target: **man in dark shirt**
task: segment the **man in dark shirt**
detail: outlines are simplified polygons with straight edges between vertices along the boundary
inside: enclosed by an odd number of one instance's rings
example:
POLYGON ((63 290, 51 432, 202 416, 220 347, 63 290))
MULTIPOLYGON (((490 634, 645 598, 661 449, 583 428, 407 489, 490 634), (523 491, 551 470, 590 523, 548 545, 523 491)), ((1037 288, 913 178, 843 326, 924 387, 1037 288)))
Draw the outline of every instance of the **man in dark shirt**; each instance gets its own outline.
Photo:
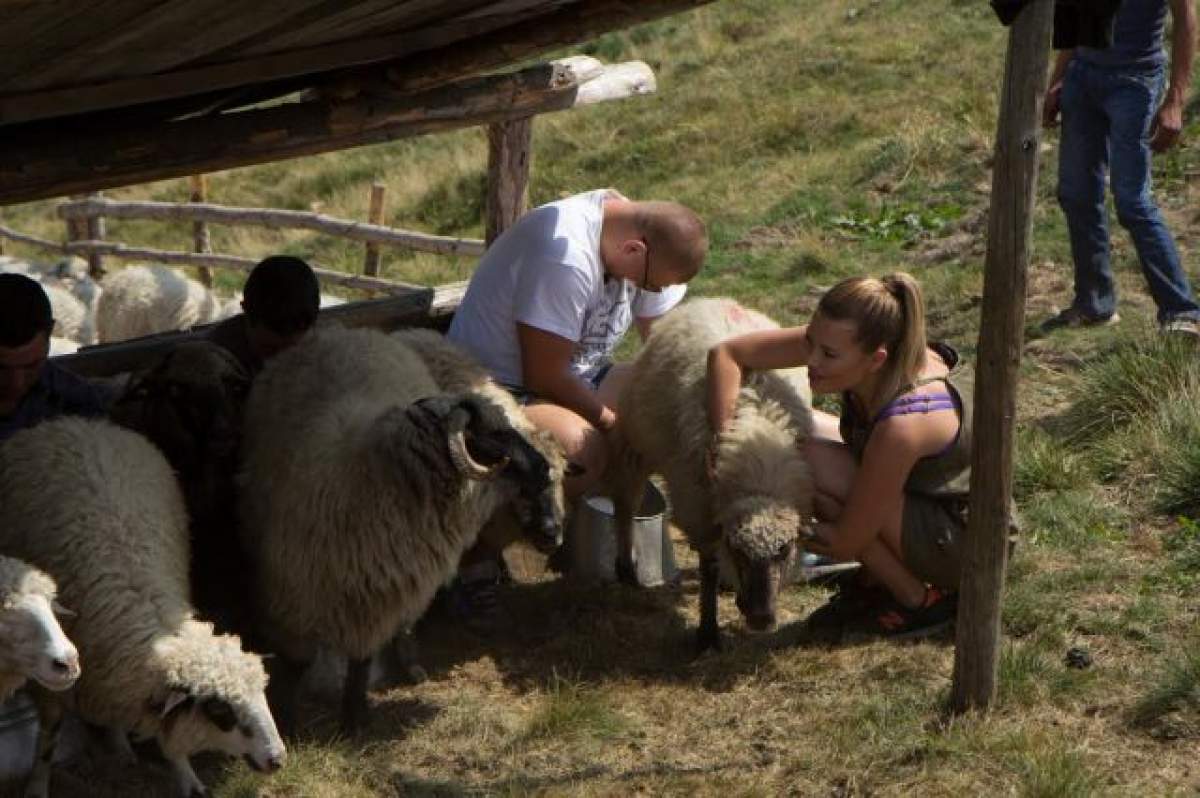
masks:
POLYGON ((49 340, 54 321, 49 301, 40 284, 25 276, 17 274, 0 274, 0 443, 21 429, 61 415, 99 416, 104 414, 110 398, 107 391, 61 368, 48 360, 49 340))
POLYGON ((298 342, 316 322, 320 299, 319 283, 310 266, 302 259, 291 256, 271 256, 258 263, 250 274, 243 290, 242 313, 218 324, 208 332, 208 339, 232 353, 252 376, 259 372, 268 358, 298 342))

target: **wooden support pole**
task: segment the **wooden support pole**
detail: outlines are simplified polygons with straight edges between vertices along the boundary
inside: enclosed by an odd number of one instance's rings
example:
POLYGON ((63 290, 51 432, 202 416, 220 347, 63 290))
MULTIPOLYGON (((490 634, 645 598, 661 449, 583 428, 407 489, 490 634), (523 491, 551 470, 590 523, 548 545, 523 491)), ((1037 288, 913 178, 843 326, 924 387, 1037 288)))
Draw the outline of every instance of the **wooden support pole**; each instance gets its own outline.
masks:
MULTIPOLYGON (((85 231, 85 238, 94 241, 103 241, 105 237, 105 221, 103 215, 95 214, 87 217, 85 231)), ((105 274, 105 270, 103 266, 103 255, 99 252, 89 252, 87 256, 89 277, 97 281, 101 280, 105 274)), ((88 195, 88 199, 102 200, 102 194, 98 192, 93 192, 88 195)))
POLYGON ((1035 0, 1022 10, 1012 26, 1009 38, 995 150, 975 393, 969 519, 964 548, 951 705, 955 712, 988 707, 994 699, 1000 648, 1000 614, 1008 551, 1017 380, 1023 341, 1026 289, 1041 134, 1041 107, 1045 89, 1054 0, 1035 0))
POLYGON ((491 124, 487 130, 489 153, 486 212, 486 228, 485 241, 488 246, 521 216, 526 207, 529 176, 532 139, 532 117, 491 124))
MULTIPOLYGON (((207 254, 212 252, 210 235, 206 221, 198 220, 193 223, 193 252, 201 254, 207 254)), ((207 203, 207 179, 206 175, 191 175, 190 180, 191 189, 190 194, 190 203, 207 203)), ((211 267, 201 265, 198 269, 200 280, 206 288, 212 288, 214 279, 211 267)))
MULTIPOLYGON (((369 204, 368 221, 372 226, 382 226, 384 218, 386 187, 383 183, 376 182, 372 184, 369 204)), ((379 276, 380 256, 379 244, 372 242, 366 242, 363 273, 368 276, 379 276)))

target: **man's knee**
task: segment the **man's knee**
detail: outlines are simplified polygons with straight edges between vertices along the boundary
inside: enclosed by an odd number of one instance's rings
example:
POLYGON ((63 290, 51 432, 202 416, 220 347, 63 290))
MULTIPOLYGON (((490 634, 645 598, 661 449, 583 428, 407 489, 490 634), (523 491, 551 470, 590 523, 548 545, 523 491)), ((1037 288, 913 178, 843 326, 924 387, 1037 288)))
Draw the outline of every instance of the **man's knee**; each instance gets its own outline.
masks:
POLYGON ((582 474, 567 479, 565 486, 568 496, 576 496, 599 481, 603 474, 608 462, 607 444, 604 434, 576 413, 560 406, 549 404, 537 404, 526 407, 526 413, 531 423, 553 435, 563 449, 567 460, 582 469, 582 474))
POLYGON ((1114 196, 1114 204, 1118 221, 1123 227, 1127 228, 1154 220, 1158 217, 1157 208, 1148 193, 1142 192, 1135 194, 1123 195, 1118 194, 1114 196))

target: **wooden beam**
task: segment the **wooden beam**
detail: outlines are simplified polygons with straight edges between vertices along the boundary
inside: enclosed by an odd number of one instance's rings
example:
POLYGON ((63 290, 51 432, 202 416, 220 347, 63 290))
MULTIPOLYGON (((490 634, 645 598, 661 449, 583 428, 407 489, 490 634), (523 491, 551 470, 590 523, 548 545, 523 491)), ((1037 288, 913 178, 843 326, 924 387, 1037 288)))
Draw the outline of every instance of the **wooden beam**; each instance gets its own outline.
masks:
MULTIPOLYGON (((420 28, 382 36, 364 37, 239 59, 235 48, 219 63, 180 69, 160 74, 148 74, 80 85, 0 93, 0 125, 81 114, 93 111, 144 104, 192 95, 259 84, 305 75, 315 75, 352 67, 394 61, 399 55, 414 56, 430 50, 455 46, 456 42, 484 37, 495 29, 524 24, 531 15, 527 8, 518 12, 451 19, 420 28)), ((548 10, 562 4, 543 0, 548 10)), ((170 55, 172 48, 163 48, 163 54, 170 55)), ((516 63, 517 58, 503 63, 516 63)))
MULTIPOLYGON (((258 110, 148 125, 139 128, 96 131, 87 137, 0 136, 0 205, 213 171, 525 117, 574 106, 580 87, 567 68, 551 65, 541 65, 513 73, 476 79, 394 97, 356 97, 348 101, 324 100, 287 104, 258 110)), ((606 80, 606 72, 592 80, 606 80)))
POLYGON ((1045 90, 1054 1, 1036 0, 1023 8, 1010 31, 995 150, 974 407, 969 518, 963 549, 963 567, 957 623, 957 640, 951 703, 954 711, 988 707, 994 699, 1000 647, 1000 614, 1009 537, 1017 383, 1022 346, 1027 278, 1041 136, 1041 106, 1045 90))
MULTIPOLYGON (((121 259, 147 260, 195 267, 206 266, 234 269, 248 272, 258 263, 256 259, 230 255, 191 253, 128 246, 121 243, 89 240, 71 241, 61 244, 32 236, 0 225, 0 237, 6 238, 63 254, 81 254, 100 253, 121 259)), ((340 285, 349 288, 373 292, 392 292, 413 290, 421 287, 413 284, 345 273, 312 265, 314 273, 324 282, 340 285)))
POLYGON ((275 229, 306 229, 356 241, 400 247, 439 254, 478 256, 485 250, 481 240, 420 233, 303 211, 225 206, 202 203, 174 203, 147 201, 119 201, 89 198, 60 204, 56 211, 60 218, 69 219, 102 216, 112 218, 204 222, 275 229))
POLYGON ((532 118, 526 118, 490 125, 487 131, 489 154, 486 210, 485 241, 488 246, 520 217, 525 210, 529 177, 532 136, 532 118))
MULTIPOLYGON (((349 303, 320 310, 318 318, 318 325, 335 324, 348 327, 368 327, 389 331, 403 327, 417 326, 444 329, 460 303, 466 287, 465 281, 431 288, 416 289, 390 298, 349 303)), ((88 377, 105 377, 136 370, 153 362, 183 342, 203 339, 213 324, 208 324, 186 331, 164 333, 115 343, 83 347, 76 353, 52 358, 56 363, 78 374, 88 377)))

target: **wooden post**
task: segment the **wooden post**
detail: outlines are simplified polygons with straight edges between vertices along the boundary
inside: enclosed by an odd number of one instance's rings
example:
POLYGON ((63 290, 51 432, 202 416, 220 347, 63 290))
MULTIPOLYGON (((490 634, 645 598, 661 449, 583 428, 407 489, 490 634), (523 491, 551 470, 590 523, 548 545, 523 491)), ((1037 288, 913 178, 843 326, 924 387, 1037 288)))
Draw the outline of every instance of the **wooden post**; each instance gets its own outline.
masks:
MULTIPOLYGON (((200 254, 207 254, 212 252, 210 234, 206 221, 194 221, 193 226, 193 251, 200 254)), ((191 187, 190 196, 190 203, 207 203, 207 180, 206 175, 191 175, 190 182, 191 187)), ((211 289, 213 285, 213 273, 211 267, 201 265, 198 269, 199 278, 204 286, 211 289)))
MULTIPOLYGON (((94 215, 87 218, 84 230, 86 239, 94 241, 103 241, 105 237, 105 223, 103 215, 94 215)), ((103 265, 103 257, 99 252, 87 254, 89 276, 94 280, 99 281, 106 274, 103 265)), ((102 198, 102 192, 94 192, 87 194, 88 198, 102 198)))
POLYGON ((951 705, 955 712, 987 707, 994 700, 1000 647, 1000 609, 1008 549, 1017 378, 1023 340, 1026 288, 1041 131, 1041 107, 1045 89, 1054 0, 1035 0, 1022 10, 1012 26, 1009 38, 995 150, 975 395, 969 521, 964 548, 951 705))
MULTIPOLYGON (((376 182, 371 187, 368 221, 371 225, 379 226, 383 224, 385 203, 386 186, 382 183, 376 182)), ((365 252, 363 274, 369 276, 378 276, 380 264, 380 252, 378 244, 369 242, 365 246, 365 252)))
POLYGON ((530 166, 532 131, 532 116, 494 124, 488 126, 489 159, 487 192, 485 241, 488 246, 519 218, 525 209, 530 166))

